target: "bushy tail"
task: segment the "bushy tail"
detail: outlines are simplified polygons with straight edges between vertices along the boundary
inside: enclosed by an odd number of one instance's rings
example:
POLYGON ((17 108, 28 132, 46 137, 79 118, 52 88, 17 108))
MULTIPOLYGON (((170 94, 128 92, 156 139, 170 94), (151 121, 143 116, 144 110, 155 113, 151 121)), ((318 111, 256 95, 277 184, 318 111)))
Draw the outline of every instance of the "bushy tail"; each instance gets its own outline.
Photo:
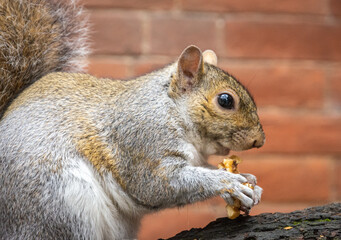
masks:
POLYGON ((62 0, 0 0, 0 118, 11 101, 26 87, 43 76, 51 72, 58 71, 81 71, 85 65, 85 57, 88 53, 87 43, 86 39, 87 33, 87 21, 82 14, 82 8, 76 7, 73 0, 64 1, 62 0))

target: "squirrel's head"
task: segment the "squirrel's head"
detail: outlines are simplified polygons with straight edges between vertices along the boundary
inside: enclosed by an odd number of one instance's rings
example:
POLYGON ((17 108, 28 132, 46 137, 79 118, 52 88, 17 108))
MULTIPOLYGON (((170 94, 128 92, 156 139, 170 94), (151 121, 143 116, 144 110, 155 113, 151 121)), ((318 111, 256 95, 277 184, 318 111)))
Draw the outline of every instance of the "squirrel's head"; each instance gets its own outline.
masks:
POLYGON ((213 51, 208 50, 203 53, 197 46, 189 46, 183 52, 179 58, 177 65, 177 72, 173 77, 169 89, 169 96, 186 104, 189 115, 195 127, 201 138, 201 142, 210 146, 207 154, 227 154, 229 150, 240 151, 263 146, 265 140, 265 136, 257 114, 257 107, 252 97, 246 88, 232 76, 217 67, 217 59, 216 55, 213 51))

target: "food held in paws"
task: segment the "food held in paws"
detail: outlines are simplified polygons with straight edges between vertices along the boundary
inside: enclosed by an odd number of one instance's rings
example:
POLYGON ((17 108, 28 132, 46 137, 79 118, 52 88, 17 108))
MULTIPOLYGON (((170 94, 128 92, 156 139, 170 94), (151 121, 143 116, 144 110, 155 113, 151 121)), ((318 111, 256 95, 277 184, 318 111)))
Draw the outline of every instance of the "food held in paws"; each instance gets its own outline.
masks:
MULTIPOLYGON (((223 162, 219 163, 218 166, 219 169, 224 169, 229 172, 238 174, 239 172, 237 168, 237 167, 242 161, 238 156, 234 155, 232 155, 232 156, 228 158, 223 160, 223 162)), ((240 214, 240 210, 241 204, 240 200, 236 199, 235 199, 233 205, 228 205, 227 203, 226 208, 227 216, 229 219, 233 219, 237 218, 240 214)), ((254 189, 254 187, 252 184, 248 183, 244 183, 243 185, 247 186, 252 189, 254 189)))

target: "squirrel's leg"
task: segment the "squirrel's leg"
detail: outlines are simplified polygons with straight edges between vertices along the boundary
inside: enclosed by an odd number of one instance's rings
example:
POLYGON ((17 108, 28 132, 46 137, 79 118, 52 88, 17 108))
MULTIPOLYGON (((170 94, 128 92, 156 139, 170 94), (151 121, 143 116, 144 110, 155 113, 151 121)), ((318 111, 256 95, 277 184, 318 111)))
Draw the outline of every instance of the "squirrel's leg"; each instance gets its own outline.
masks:
POLYGON ((229 173, 225 171, 221 170, 212 170, 204 168, 198 167, 186 166, 180 170, 177 179, 172 178, 171 185, 176 188, 181 192, 185 189, 189 190, 184 197, 185 203, 190 203, 203 200, 215 196, 220 196, 224 198, 226 202, 233 202, 233 198, 241 199, 240 200, 243 206, 250 208, 253 206, 254 202, 253 198, 254 194, 250 188, 246 187, 241 183, 248 181, 244 177, 238 174, 229 173))
POLYGON ((175 163, 176 161, 168 160, 155 169, 144 170, 153 174, 144 174, 144 180, 135 180, 134 190, 130 194, 140 203, 150 208, 155 209, 177 206, 181 206, 186 204, 204 200, 216 196, 221 196, 229 203, 233 203, 233 198, 239 199, 244 207, 251 208, 254 204, 254 191, 248 187, 244 186, 242 183, 247 182, 247 179, 239 174, 234 174, 223 170, 215 169, 209 169, 201 167, 196 167, 185 164, 175 163), (138 189, 145 189, 145 192, 139 192, 138 189), (150 180, 146 179, 150 175, 150 180))

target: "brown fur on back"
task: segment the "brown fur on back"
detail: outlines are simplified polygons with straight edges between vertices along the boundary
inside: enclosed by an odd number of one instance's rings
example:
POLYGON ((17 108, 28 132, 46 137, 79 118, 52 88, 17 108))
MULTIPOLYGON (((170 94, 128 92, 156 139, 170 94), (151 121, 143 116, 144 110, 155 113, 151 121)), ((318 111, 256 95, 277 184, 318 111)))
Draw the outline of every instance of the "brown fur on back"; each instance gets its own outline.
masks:
POLYGON ((85 64, 84 59, 88 52, 87 48, 86 39, 87 30, 86 25, 86 20, 81 13, 83 12, 79 7, 75 8, 74 4, 65 1, 49 0, 0 0, 0 118, 11 101, 26 87, 48 73, 56 71, 81 71, 85 64))

